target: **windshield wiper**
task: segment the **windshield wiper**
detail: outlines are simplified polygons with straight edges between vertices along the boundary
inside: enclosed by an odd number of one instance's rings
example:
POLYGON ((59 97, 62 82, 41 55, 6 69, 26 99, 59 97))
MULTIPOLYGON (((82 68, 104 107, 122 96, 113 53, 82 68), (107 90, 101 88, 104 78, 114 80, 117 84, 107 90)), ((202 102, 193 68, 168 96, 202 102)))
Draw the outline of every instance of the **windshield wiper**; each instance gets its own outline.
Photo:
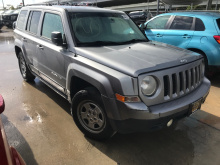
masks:
POLYGON ((146 42, 148 42, 148 40, 144 39, 134 39, 127 41, 123 42, 124 44, 133 43, 146 42))

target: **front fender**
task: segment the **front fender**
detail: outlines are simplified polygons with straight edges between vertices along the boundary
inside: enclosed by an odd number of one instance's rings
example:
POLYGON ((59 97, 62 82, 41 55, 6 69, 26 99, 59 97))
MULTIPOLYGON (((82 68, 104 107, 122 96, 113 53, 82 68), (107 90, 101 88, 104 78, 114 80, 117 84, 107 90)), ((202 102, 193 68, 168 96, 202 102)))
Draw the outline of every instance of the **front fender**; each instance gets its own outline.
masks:
POLYGON ((26 50, 23 43, 18 39, 16 37, 14 41, 16 55, 18 58, 18 55, 19 51, 18 53, 17 48, 19 48, 24 56, 25 60, 27 60, 27 55, 26 50))
MULTIPOLYGON (((123 95, 129 95, 131 96, 138 95, 138 84, 137 79, 124 74, 113 69, 83 57, 79 56, 78 56, 76 57, 75 57, 71 64, 69 64, 67 71, 67 80, 66 85, 67 91, 71 92, 70 91, 71 87, 71 80, 73 76, 80 78, 89 83, 98 89, 101 94, 108 118, 113 119, 120 119, 121 114, 120 113, 116 104, 115 93, 117 93, 123 95)), ((70 97, 69 102, 71 99, 70 97)))
POLYGON ((111 84, 108 78, 101 74, 97 72, 79 64, 70 64, 67 71, 67 85, 66 83, 67 90, 71 91, 70 90, 71 82, 71 78, 75 76, 76 77, 80 78, 89 83, 95 87, 99 90, 101 94, 107 97, 112 98, 114 97, 113 88, 112 90, 111 84))

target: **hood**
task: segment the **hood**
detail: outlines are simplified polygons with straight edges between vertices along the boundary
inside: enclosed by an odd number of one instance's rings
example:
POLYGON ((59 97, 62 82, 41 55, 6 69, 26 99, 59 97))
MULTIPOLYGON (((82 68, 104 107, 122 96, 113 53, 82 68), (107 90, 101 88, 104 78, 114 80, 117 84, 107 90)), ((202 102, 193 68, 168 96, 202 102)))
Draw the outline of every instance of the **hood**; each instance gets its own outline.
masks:
POLYGON ((139 43, 122 45, 112 46, 88 47, 76 47, 76 52, 77 54, 90 59, 104 65, 128 75, 135 77, 143 73, 146 73, 162 69, 176 66, 185 64, 202 58, 199 54, 183 49, 163 43, 152 41, 148 42, 143 42, 139 43))

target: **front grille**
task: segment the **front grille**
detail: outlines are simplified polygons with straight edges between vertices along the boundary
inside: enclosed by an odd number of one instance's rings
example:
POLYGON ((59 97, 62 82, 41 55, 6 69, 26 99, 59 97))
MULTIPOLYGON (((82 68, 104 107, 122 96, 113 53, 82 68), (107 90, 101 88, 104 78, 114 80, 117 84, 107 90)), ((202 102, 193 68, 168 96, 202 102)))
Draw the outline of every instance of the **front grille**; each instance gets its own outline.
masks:
POLYGON ((201 59, 186 64, 166 69, 162 69, 158 71, 152 72, 145 74, 143 74, 138 77, 139 81, 139 95, 141 99, 147 106, 151 106, 170 101, 174 100, 191 93, 194 90, 199 87, 203 80, 204 76, 203 70, 204 65, 202 59, 201 59), (158 88, 155 94, 151 96, 147 96, 142 93, 141 86, 142 80, 147 76, 154 76, 158 83, 158 88))
POLYGON ((164 96, 164 100, 167 100, 178 97, 187 93, 191 91, 197 87, 201 82, 203 75, 202 71, 202 67, 201 62, 199 65, 192 67, 186 70, 181 71, 177 73, 173 73, 166 75, 163 76, 164 96))
POLYGON ((9 20, 11 18, 8 16, 3 16, 3 20, 9 20))

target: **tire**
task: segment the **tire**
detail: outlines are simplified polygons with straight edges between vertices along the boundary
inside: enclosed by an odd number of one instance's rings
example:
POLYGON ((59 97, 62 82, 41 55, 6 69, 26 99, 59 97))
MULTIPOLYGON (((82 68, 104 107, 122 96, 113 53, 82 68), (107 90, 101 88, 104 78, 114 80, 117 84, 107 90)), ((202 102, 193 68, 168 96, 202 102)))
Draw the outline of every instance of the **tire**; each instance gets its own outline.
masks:
POLYGON ((27 66, 27 65, 26 63, 23 55, 22 52, 19 52, 18 57, 19 68, 22 76, 24 80, 28 82, 33 81, 34 81, 35 77, 31 72, 27 66))
POLYGON ((75 94, 74 99, 73 97, 71 109, 73 118, 75 122, 78 127, 84 134, 86 136, 93 139, 98 140, 105 140, 111 137, 114 133, 113 129, 111 127, 108 119, 102 102, 100 93, 94 88, 87 88, 84 90, 82 90, 75 94))

